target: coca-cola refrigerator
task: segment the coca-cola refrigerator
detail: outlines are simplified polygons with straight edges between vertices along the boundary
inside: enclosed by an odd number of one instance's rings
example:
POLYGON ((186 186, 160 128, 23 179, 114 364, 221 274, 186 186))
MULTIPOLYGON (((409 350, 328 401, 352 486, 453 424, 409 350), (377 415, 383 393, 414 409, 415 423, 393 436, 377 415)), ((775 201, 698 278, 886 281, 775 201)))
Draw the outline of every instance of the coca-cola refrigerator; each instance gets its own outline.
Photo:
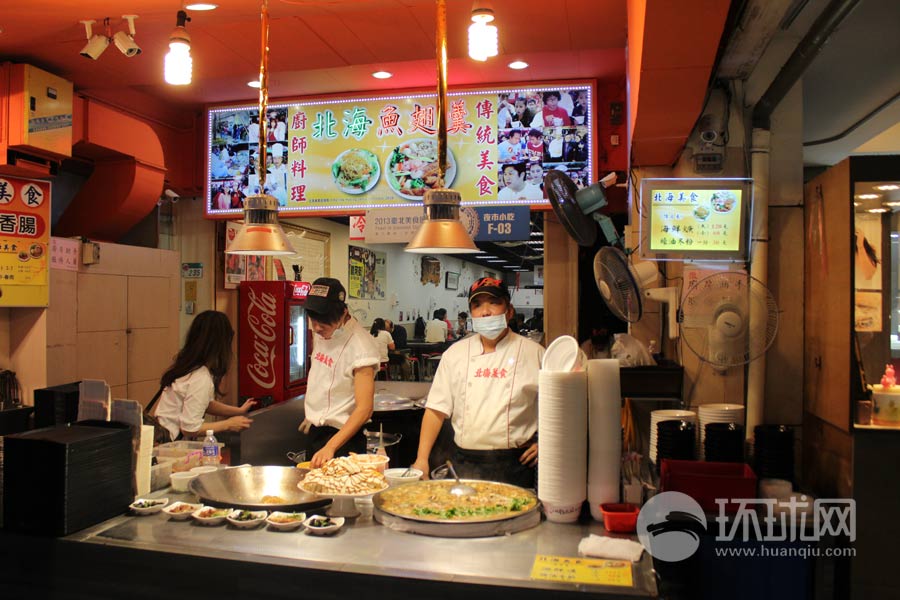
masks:
POLYGON ((307 282, 291 281, 245 281, 240 283, 238 344, 239 392, 240 398, 253 397, 259 399, 264 406, 269 404, 267 396, 275 403, 282 402, 305 393, 308 372, 311 337, 307 324, 305 311, 303 306, 311 284, 307 282))

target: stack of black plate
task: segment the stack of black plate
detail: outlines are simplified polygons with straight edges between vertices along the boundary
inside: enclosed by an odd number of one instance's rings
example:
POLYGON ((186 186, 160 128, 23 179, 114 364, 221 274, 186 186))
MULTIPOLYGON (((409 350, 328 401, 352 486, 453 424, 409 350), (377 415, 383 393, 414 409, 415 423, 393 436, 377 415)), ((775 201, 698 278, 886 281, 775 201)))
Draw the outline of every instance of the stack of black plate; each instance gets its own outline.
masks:
POLYGON ((754 469, 758 478, 764 478, 781 479, 789 481, 794 481, 794 439, 793 430, 783 425, 757 425, 754 430, 754 469))
POLYGON ((744 427, 736 423, 708 423, 705 427, 705 438, 704 442, 705 460, 712 462, 725 462, 744 463, 743 447, 744 439, 744 427))
POLYGON ((681 420, 660 421, 657 425, 657 465, 661 465, 663 459, 690 460, 695 460, 695 449, 696 431, 694 423, 681 420))
POLYGON ((4 527, 9 530, 52 535, 66 535, 125 512, 132 499, 132 433, 130 427, 124 424, 87 422, 66 426, 56 426, 8 436, 4 440, 4 527))

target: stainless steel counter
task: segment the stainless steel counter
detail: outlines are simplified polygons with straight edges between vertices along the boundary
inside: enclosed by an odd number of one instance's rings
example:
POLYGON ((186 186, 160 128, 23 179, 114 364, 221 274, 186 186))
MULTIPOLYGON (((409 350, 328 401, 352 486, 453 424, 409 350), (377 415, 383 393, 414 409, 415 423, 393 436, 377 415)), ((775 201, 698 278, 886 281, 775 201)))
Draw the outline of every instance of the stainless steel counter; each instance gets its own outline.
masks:
MULTIPOLYGON (((633 569, 634 588, 578 585, 532 580, 530 575, 535 556, 539 554, 575 557, 579 540, 590 533, 605 533, 599 523, 567 525, 544 522, 535 528, 508 536, 472 539, 452 539, 428 537, 394 531, 373 521, 370 506, 361 505, 362 516, 348 521, 344 528, 332 537, 316 537, 301 532, 276 532, 263 527, 252 530, 238 530, 229 526, 205 527, 189 522, 169 521, 163 514, 141 517, 122 516, 66 538, 71 541, 158 552, 336 572, 461 584, 525 588, 533 593, 543 589, 556 598, 560 592, 588 592, 605 597, 656 597, 656 586, 651 559, 646 553, 633 569)), ((190 494, 176 494, 166 490, 170 501, 191 499, 190 494)))

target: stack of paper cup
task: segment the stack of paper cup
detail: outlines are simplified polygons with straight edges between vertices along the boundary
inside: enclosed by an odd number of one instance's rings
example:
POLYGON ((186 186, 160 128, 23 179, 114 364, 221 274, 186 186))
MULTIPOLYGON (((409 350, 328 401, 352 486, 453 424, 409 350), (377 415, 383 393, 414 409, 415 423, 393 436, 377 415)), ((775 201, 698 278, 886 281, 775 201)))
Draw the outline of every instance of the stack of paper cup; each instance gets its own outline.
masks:
POLYGON ((541 370, 539 377, 538 429, 540 433, 540 458, 538 472, 538 497, 542 501, 547 518, 551 521, 568 523, 577 521, 582 503, 586 500, 587 456, 587 376, 586 371, 553 371, 541 370))
POLYGON ((673 409, 671 410, 656 410, 651 412, 650 431, 650 461, 655 464, 657 461, 657 424, 662 421, 671 420, 682 420, 692 422, 696 427, 697 419, 697 415, 694 411, 678 410, 673 409))
POLYGON ((705 426, 710 423, 731 423, 744 424, 744 405, 736 404, 714 403, 716 404, 706 404, 699 407, 699 431, 700 439, 698 456, 702 461, 705 457, 705 437, 706 435, 705 426))
POLYGON ((587 365, 589 450, 587 491, 591 514, 595 520, 602 521, 603 516, 599 505, 606 503, 618 503, 620 497, 619 490, 622 447, 621 440, 621 401, 620 368, 618 360, 614 359, 588 360, 587 365))

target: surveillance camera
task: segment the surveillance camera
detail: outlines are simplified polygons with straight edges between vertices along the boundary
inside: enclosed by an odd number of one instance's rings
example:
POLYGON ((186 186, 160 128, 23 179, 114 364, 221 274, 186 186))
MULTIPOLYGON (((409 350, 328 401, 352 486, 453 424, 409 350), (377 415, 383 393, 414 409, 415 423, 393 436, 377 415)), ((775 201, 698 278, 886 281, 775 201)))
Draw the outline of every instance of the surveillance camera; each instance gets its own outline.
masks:
POLYGON ((180 197, 174 190, 168 188, 164 190, 164 196, 170 200, 173 203, 177 202, 180 197))
POLYGON ((109 43, 109 39, 107 37, 98 34, 91 37, 81 51, 80 54, 85 57, 90 59, 97 60, 107 47, 109 43))
POLYGON ((723 129, 722 122, 722 118, 715 114, 709 113, 702 116, 699 122, 698 127, 700 138, 702 142, 709 144, 716 142, 719 138, 723 129))
POLYGON ((113 36, 113 40, 117 48, 127 57, 134 57, 142 52, 141 48, 136 44, 132 36, 123 31, 119 31, 113 36))

